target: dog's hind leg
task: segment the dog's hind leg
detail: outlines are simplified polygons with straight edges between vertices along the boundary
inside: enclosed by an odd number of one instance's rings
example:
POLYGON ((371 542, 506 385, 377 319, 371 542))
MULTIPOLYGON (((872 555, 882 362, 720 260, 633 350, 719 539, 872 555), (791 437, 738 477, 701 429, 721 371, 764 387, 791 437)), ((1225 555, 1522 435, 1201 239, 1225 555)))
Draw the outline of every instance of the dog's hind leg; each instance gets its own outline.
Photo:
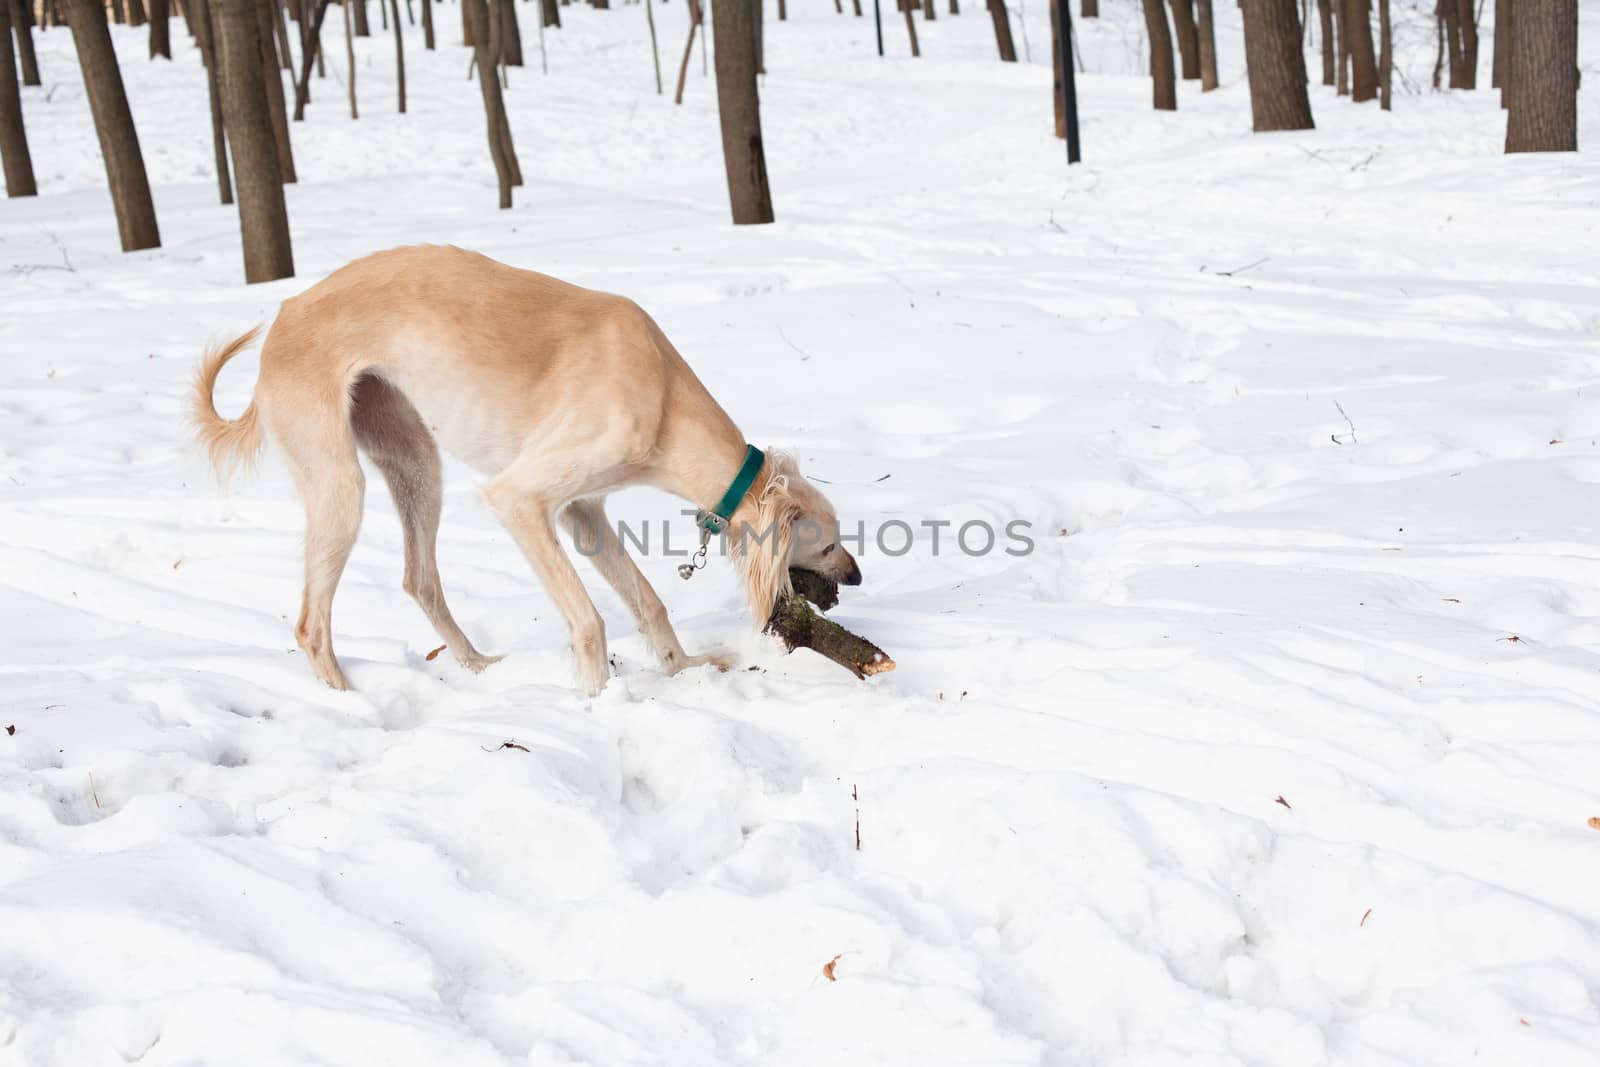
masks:
POLYGON ((306 392, 310 395, 279 395, 265 413, 283 458, 295 480, 306 509, 305 582, 301 611, 294 635, 318 678, 336 690, 350 688, 332 652, 331 611, 334 594, 360 528, 365 484, 342 395, 322 396, 306 392), (278 412, 293 412, 287 417, 274 419, 278 412))
POLYGON ((365 375, 352 388, 351 423, 357 444, 380 470, 392 494, 403 527, 405 560, 403 588, 416 601, 453 656, 467 668, 478 671, 501 658, 481 655, 458 626, 446 604, 436 560, 436 544, 442 505, 442 471, 438 448, 420 415, 400 391, 376 375, 365 375))
POLYGON ((669 675, 689 667, 711 662, 721 670, 728 670, 733 661, 726 653, 714 652, 692 657, 686 653, 672 627, 665 607, 610 525, 601 499, 590 498, 572 501, 560 514, 559 518, 581 554, 590 558, 598 571, 623 600, 633 615, 640 631, 669 675))

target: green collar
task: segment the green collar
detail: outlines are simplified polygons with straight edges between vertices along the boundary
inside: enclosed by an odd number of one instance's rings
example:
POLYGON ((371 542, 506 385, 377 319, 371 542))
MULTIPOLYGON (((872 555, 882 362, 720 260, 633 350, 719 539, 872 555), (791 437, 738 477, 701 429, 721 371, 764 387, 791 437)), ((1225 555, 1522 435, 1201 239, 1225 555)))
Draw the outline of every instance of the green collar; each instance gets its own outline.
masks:
POLYGON ((711 512, 701 511, 696 523, 709 534, 719 534, 730 524, 732 515, 754 482, 765 460, 764 452, 752 445, 747 445, 744 461, 725 494, 715 508, 711 512))

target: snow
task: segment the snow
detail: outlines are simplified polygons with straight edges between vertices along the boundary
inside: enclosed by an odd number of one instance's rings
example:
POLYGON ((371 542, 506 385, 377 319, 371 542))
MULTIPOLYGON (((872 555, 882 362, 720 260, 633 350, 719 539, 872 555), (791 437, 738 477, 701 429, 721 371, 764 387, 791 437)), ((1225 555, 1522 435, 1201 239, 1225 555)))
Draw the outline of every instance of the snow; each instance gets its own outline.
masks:
MULTIPOLYGON (((1182 85, 1177 114, 1151 112, 1137 4, 1102 0, 1103 20, 1080 20, 1085 165, 1068 171, 1049 127, 1045 4, 1026 5, 1032 63, 997 64, 987 16, 969 0, 967 14, 919 26, 925 58, 909 60, 897 12, 878 60, 870 22, 797 1, 784 25, 768 14, 763 116, 778 224, 729 227, 711 82, 693 59, 683 108, 655 95, 642 9, 566 7, 542 77, 529 9, 508 102, 527 184, 501 213, 453 6, 439 8, 440 51, 407 28, 411 115, 393 115, 390 38, 357 41, 362 119, 344 111, 342 47, 293 138, 302 183, 288 190, 298 278, 244 287, 235 213, 216 205, 202 68, 179 28, 174 63, 147 63, 140 32, 115 31, 156 196, 164 247, 122 255, 67 32, 38 34, 46 85, 23 96, 42 197, 0 208, 0 727, 0 903, 0 1065, 122 1064, 1586 1064, 1600 1042, 1600 795, 1600 553, 1594 495, 1600 476, 1600 175, 1591 155, 1505 158, 1495 93, 1398 93, 1392 114, 1313 90, 1316 132, 1252 135, 1235 5, 1217 4, 1222 89, 1182 85), (794 446, 849 522, 1030 521, 1035 552, 968 556, 922 527, 910 553, 860 552, 865 581, 833 614, 891 651, 900 668, 869 683, 752 634, 725 564, 680 583, 674 557, 643 560, 690 651, 731 644, 742 667, 660 676, 617 598, 579 561, 608 626, 618 676, 591 702, 573 690, 563 623, 459 465, 451 467, 439 557, 454 613, 480 648, 509 657, 480 676, 425 654, 439 642, 400 588, 400 530, 379 481, 336 607, 336 647, 357 692, 323 690, 293 646, 301 514, 281 466, 218 494, 183 434, 187 379, 204 343, 270 318, 277 303, 356 256, 417 240, 451 242, 640 300, 755 442, 794 446)), ((1433 55, 1427 5, 1397 2, 1397 51, 1410 84, 1426 86, 1433 55)), ((1580 145, 1600 143, 1595 10, 1587 8, 1580 145)), ((684 5, 656 7, 669 95, 682 43, 684 5)), ((614 518, 676 518, 680 503, 640 490, 615 499, 614 518)), ((224 373, 218 405, 239 411, 255 376, 252 356, 224 373)))

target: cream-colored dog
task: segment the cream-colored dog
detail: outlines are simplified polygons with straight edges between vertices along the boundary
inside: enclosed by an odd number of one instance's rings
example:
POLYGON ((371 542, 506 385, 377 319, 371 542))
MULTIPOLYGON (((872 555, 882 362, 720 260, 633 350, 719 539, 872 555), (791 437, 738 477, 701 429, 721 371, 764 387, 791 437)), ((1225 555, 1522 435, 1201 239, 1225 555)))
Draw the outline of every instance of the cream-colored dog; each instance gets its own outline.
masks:
POLYGON ((435 440, 487 478, 481 494, 520 547, 568 622, 583 689, 596 694, 609 676, 604 624, 556 536, 556 523, 583 534, 597 569, 629 606, 642 632, 669 674, 696 664, 730 665, 724 654, 686 655, 661 602, 608 526, 602 506, 605 495, 624 486, 651 484, 712 513, 750 459, 755 481, 730 510, 730 557, 741 574, 755 625, 765 624, 778 597, 789 591, 788 567, 805 567, 845 584, 860 583, 858 564, 835 540, 835 511, 786 455, 755 453, 650 316, 628 299, 581 288, 451 247, 420 246, 360 258, 284 304, 264 343, 254 398, 239 419, 224 420, 212 405, 214 383, 225 363, 254 341, 260 327, 206 354, 194 385, 193 424, 220 477, 260 454, 264 429, 276 443, 304 501, 307 514, 305 588, 295 635, 318 677, 335 689, 349 688, 331 643, 331 600, 361 524, 365 479, 356 454, 359 447, 385 476, 405 530, 405 586, 458 661, 477 671, 495 660, 476 651, 447 609, 434 556, 441 505, 441 464, 435 440))

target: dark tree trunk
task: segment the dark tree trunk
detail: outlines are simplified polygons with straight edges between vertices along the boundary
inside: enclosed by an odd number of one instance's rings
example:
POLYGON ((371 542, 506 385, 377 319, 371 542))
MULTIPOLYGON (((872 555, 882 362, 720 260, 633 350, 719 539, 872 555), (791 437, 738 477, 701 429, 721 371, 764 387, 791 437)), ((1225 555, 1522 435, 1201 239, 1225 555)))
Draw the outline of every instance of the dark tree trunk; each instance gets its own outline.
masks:
POLYGON ((214 6, 224 113, 236 184, 246 282, 255 283, 293 276, 294 271, 289 228, 270 111, 263 88, 267 74, 261 38, 261 8, 256 0, 212 0, 214 6))
POLYGON ((1071 0, 1050 0, 1048 8, 1050 26, 1053 79, 1052 84, 1052 105, 1054 121, 1055 135, 1058 139, 1066 139, 1066 117, 1064 107, 1062 55, 1061 49, 1054 43, 1060 40, 1059 16, 1060 12, 1059 4, 1071 0))
POLYGON ((279 160, 279 174, 284 183, 293 183, 297 181, 290 139, 283 88, 274 39, 274 0, 254 0, 257 17, 257 38, 263 76, 263 93, 267 106, 279 160))
POLYGON ((1510 0, 1495 0, 1495 7, 1491 84, 1491 88, 1502 88, 1511 39, 1510 32, 1510 0))
MULTIPOLYGON (((502 105, 499 116, 499 137, 502 149, 502 156, 507 163, 512 187, 523 186, 523 179, 515 150, 507 112, 502 105)), ((491 53, 497 56, 503 55, 504 49, 503 31, 504 23, 499 7, 515 0, 487 0, 487 13, 489 20, 491 53)), ((506 88, 502 82, 501 89, 506 88)))
POLYGON ((433 0, 421 0, 422 8, 422 22, 424 37, 425 50, 434 50, 436 45, 433 18, 433 0))
POLYGON ((347 81, 349 109, 352 120, 358 120, 357 74, 355 64, 353 22, 353 10, 350 0, 343 2, 343 19, 347 57, 347 81))
POLYGON ((1294 0, 1244 0, 1244 28, 1247 68, 1251 99, 1254 130, 1258 132, 1309 129, 1314 127, 1306 86, 1306 76, 1299 21, 1294 0))
POLYGON ((1512 30, 1506 146, 1506 152, 1577 151, 1577 124, 1578 54, 1577 50, 1578 0, 1515 0, 1512 30))
POLYGON ((399 15, 398 0, 389 0, 391 19, 395 42, 397 73, 398 113, 406 114, 406 87, 403 39, 399 15))
POLYGON ((1374 99, 1378 92, 1378 73, 1371 28, 1370 0, 1345 0, 1346 20, 1346 33, 1352 63, 1351 96, 1354 103, 1374 99))
POLYGON ((366 4, 366 0, 344 0, 352 9, 353 26, 354 36, 362 37, 370 36, 370 29, 366 4))
POLYGON ((1199 41, 1202 91, 1212 91, 1218 87, 1218 77, 1212 0, 1197 0, 1197 26, 1199 41))
POLYGON ((146 24, 148 20, 142 0, 125 0, 127 15, 127 24, 131 27, 138 27, 146 24))
MULTIPOLYGON (((1515 71, 1513 45, 1515 38, 1515 29, 1516 15, 1513 0, 1504 0, 1504 23, 1496 22, 1497 48, 1499 37, 1503 35, 1505 39, 1505 51, 1502 65, 1500 103, 1502 109, 1509 109, 1511 89, 1515 79, 1515 71)), ((1436 75, 1434 84, 1437 89, 1438 80, 1436 75)))
POLYGON ((1350 57, 1347 6, 1346 0, 1331 0, 1334 10, 1335 46, 1337 68, 1336 73, 1336 95, 1349 95, 1349 79, 1350 57))
POLYGON ((676 105, 681 105, 684 92, 687 68, 689 64, 696 35, 703 17, 700 0, 687 0, 689 12, 689 31, 679 71, 674 101, 676 105))
POLYGON ((467 14, 474 44, 477 72, 485 109, 487 137, 499 187, 499 207, 509 209, 512 205, 513 172, 507 154, 507 143, 502 131, 508 126, 491 37, 490 13, 486 0, 463 0, 463 9, 467 14))
POLYGON ((16 4, 0 3, 0 166, 3 170, 8 197, 37 196, 37 188, 25 131, 12 36, 12 28, 16 4))
POLYGON ((188 0, 193 7, 191 18, 196 27, 196 42, 207 70, 208 101, 212 126, 215 171, 218 181, 220 203, 230 206, 234 201, 227 154, 227 145, 221 99, 219 60, 215 44, 215 25, 208 0, 188 0))
POLYGON ((169 0, 151 0, 150 9, 149 54, 150 58, 162 57, 171 60, 170 31, 170 9, 169 0))
POLYGON ((1459 25, 1459 8, 1455 0, 1438 0, 1436 16, 1442 24, 1449 64, 1449 88, 1465 88, 1465 62, 1461 47, 1462 40, 1459 25))
POLYGON ((159 232, 145 167, 101 0, 66 0, 68 19, 80 63, 106 169, 124 252, 160 246, 159 232))
POLYGON ((120 25, 126 23, 127 17, 124 0, 110 0, 110 9, 113 22, 120 25))
MULTIPOLYGON (((764 0, 744 0, 751 8, 752 27, 756 73, 766 75, 764 60, 764 0)), ((715 21, 715 11, 713 15, 715 21)))
POLYGON ((778 0, 777 5, 777 13, 779 21, 786 21, 787 17, 786 0, 778 0))
POLYGON ((1334 87, 1336 74, 1335 67, 1335 42, 1334 19, 1332 7, 1333 0, 1317 0, 1319 20, 1322 67, 1322 85, 1334 87))
POLYGON ((925 20, 930 21, 936 20, 937 15, 937 11, 934 0, 922 0, 922 9, 925 20))
POLYGON ((736 225, 771 223, 775 219, 762 142, 754 32, 755 4, 748 0, 713 0, 712 14, 713 30, 719 43, 715 65, 721 133, 732 218, 736 225))
POLYGON ((559 12, 559 5, 557 0, 540 0, 544 25, 548 27, 560 28, 561 24, 559 12))
POLYGON ((661 69, 658 38, 653 13, 653 7, 652 0, 645 0, 648 27, 651 43, 653 66, 658 95, 662 95, 664 91, 661 69))
POLYGON ((1456 22, 1458 35, 1460 39, 1461 65, 1461 89, 1475 89, 1479 50, 1479 44, 1476 15, 1473 0, 1456 0, 1457 16, 1456 22))
POLYGON ((1084 18, 1093 18, 1099 16, 1098 5, 1098 0, 1081 0, 1081 13, 1084 18))
MULTIPOLYGON (((1158 110, 1177 110, 1176 83, 1173 55, 1173 44, 1162 0, 1142 0, 1150 52, 1150 67, 1153 89, 1153 107, 1158 110)), ((1287 0, 1292 6, 1293 0, 1287 0)))
POLYGON ((901 0, 900 8, 906 24, 912 57, 920 57, 920 49, 913 16, 913 12, 915 8, 914 0, 901 0))
POLYGON ((988 7, 993 23, 1000 60, 1004 62, 1017 62, 1017 57, 1008 14, 1004 0, 988 0, 988 7))
POLYGON ((1384 111, 1391 110, 1393 65, 1392 54, 1392 26, 1390 14, 1390 0, 1379 0, 1379 13, 1380 35, 1378 64, 1380 99, 1380 106, 1384 111))
POLYGON ((309 101, 309 82, 314 62, 321 57, 320 34, 331 0, 317 0, 313 14, 308 6, 302 25, 304 42, 302 50, 300 76, 296 84, 295 121, 303 121, 305 106, 309 101))
POLYGON ((1173 29, 1180 60, 1181 76, 1184 80, 1195 80, 1200 77, 1199 62, 1199 41, 1192 0, 1170 0, 1173 16, 1173 29))
POLYGON ((501 40, 500 57, 503 64, 520 67, 524 65, 524 58, 519 24, 516 15, 516 5, 514 0, 504 0, 498 4, 501 22, 501 40))
POLYGON ((39 86, 41 82, 32 32, 32 7, 28 0, 9 0, 8 4, 10 19, 15 32, 17 56, 20 67, 22 86, 39 86))
POLYGON ((293 77, 293 64, 283 4, 278 0, 269 0, 269 17, 277 44, 277 55, 279 66, 283 71, 289 72, 292 83, 293 77))

